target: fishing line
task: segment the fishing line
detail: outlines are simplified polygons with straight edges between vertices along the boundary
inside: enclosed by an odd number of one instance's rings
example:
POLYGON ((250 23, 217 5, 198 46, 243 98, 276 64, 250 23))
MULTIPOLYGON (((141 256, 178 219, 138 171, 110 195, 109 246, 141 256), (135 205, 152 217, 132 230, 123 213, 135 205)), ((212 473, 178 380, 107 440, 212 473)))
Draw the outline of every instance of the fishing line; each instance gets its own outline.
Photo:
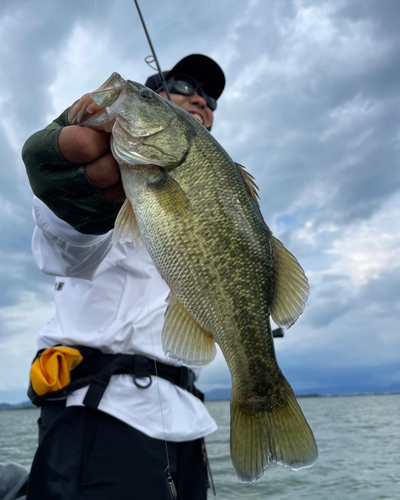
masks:
MULTIPOLYGON (((164 471, 167 475, 167 482, 171 500, 177 500, 177 493, 173 479, 170 472, 170 463, 167 440, 166 437, 166 429, 159 381, 153 333, 151 325, 150 310, 147 289, 145 292, 146 300, 148 323, 152 347, 157 389, 163 430, 167 465, 164 471)), ((169 100, 171 99, 166 83, 147 29, 137 1, 138 0, 134 0, 136 7, 152 52, 152 56, 146 56, 145 61, 153 70, 158 71, 162 85, 169 100), (151 65, 155 62, 156 64, 156 68, 151 65)), ((95 0, 95 4, 99 28, 101 32, 100 16, 97 3, 97 0, 95 0)), ((141 262, 143 276, 144 280, 146 276, 144 269, 143 262, 141 262)), ((104 54, 104 45, 102 42, 102 50, 104 54)))
MULTIPOLYGON (((155 373, 157 378, 157 387, 164 435, 164 439, 167 463, 167 467, 164 471, 167 475, 168 486, 171 500, 177 500, 177 492, 172 478, 170 472, 170 465, 167 441, 166 438, 166 433, 164 416, 161 395, 159 384, 155 349, 151 324, 150 319, 150 311, 147 290, 145 292, 151 341, 152 343, 153 356, 155 369, 155 373)), ((147 56, 144 61, 153 69, 158 71, 161 83, 169 101, 171 101, 170 94, 154 48, 144 20, 137 0, 134 0, 135 5, 145 33, 153 56, 147 56), (156 64, 156 69, 151 65, 154 63, 156 64)), ((142 261, 142 267, 143 277, 146 278, 142 261)))
MULTIPOLYGON (((168 446, 166 436, 166 432, 164 416, 159 382, 157 364, 156 358, 155 347, 153 337, 153 332, 150 319, 150 310, 147 290, 146 288, 145 293, 147 310, 148 324, 151 339, 153 354, 153 358, 155 370, 157 388, 160 407, 161 417, 163 428, 165 448, 167 464, 167 468, 163 471, 167 473, 167 479, 170 496, 171 500, 177 500, 177 494, 175 486, 172 477, 170 473, 170 462, 169 457, 168 446)), ((141 261, 142 270, 144 280, 146 276, 144 270, 143 261, 141 261)))
POLYGON ((97 13, 98 22, 99 28, 100 26, 100 18, 97 2, 97 0, 95 0, 95 4, 97 13))
MULTIPOLYGON (((99 33, 103 33, 103 31, 101 28, 100 16, 98 7, 97 0, 94 0, 97 14, 98 24, 99 29, 99 33)), ((105 59, 105 48, 104 41, 102 37, 99 37, 98 40, 100 40, 101 50, 103 59, 105 59)))
POLYGON ((152 68, 151 63, 155 62, 157 67, 158 72, 160 77, 161 83, 166 94, 168 99, 168 100, 172 101, 166 83, 163 73, 160 66, 150 37, 143 17, 140 9, 137 0, 134 0, 138 13, 150 47, 152 54, 153 59, 149 63, 148 59, 152 56, 147 56, 145 59, 146 63, 152 68))

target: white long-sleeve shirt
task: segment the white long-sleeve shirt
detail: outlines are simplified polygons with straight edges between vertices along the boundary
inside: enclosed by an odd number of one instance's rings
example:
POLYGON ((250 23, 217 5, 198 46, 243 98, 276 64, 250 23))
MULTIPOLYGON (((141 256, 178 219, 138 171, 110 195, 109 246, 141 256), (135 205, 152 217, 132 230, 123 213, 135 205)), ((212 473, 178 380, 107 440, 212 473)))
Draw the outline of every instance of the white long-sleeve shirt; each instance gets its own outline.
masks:
MULTIPOLYGON (((169 364, 178 365, 175 361, 165 357, 161 344, 161 334, 169 289, 158 272, 145 247, 135 251, 132 243, 112 245, 111 241, 112 231, 104 235, 86 235, 79 233, 49 210, 47 206, 34 197, 33 212, 36 225, 33 236, 32 247, 34 258, 38 266, 44 273, 56 276, 55 293, 56 315, 39 331, 38 350, 58 344, 92 346, 106 353, 142 354, 169 364)), ((134 384, 131 374, 113 375, 99 405, 99 409, 123 421, 151 437, 173 441, 184 441, 196 439, 214 432, 217 427, 203 403, 187 391, 162 378, 154 377, 152 385, 146 389, 140 389, 134 384)), ((88 388, 82 388, 68 396, 67 405, 81 405, 88 388)), ((195 369, 197 376, 200 370, 195 369)))

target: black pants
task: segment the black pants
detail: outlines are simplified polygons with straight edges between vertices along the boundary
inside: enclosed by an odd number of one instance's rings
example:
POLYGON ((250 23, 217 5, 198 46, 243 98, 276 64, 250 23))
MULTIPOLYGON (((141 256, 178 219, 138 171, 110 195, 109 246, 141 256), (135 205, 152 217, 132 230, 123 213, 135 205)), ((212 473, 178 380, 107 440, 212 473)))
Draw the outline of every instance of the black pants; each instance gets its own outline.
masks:
MULTIPOLYGON (((153 439, 106 413, 84 407, 68 407, 60 413, 42 438, 33 462, 28 485, 27 500, 170 500, 165 469, 167 465, 165 444, 163 440, 153 439)), ((205 500, 207 496, 207 472, 202 453, 202 439, 179 443, 167 442, 171 474, 177 490, 178 500, 205 500)))

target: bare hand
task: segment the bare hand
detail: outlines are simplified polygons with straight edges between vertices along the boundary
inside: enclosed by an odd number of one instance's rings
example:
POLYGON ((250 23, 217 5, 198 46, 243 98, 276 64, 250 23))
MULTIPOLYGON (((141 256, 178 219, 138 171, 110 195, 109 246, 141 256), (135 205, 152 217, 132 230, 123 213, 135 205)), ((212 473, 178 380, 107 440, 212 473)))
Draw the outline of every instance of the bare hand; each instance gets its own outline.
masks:
POLYGON ((126 197, 122 186, 119 167, 112 155, 110 151, 110 134, 101 131, 97 131, 89 128, 72 125, 63 128, 59 135, 58 143, 60 152, 64 159, 70 163, 78 163, 84 165, 86 174, 92 183, 96 186, 101 189, 105 197, 116 204, 122 204, 126 197))

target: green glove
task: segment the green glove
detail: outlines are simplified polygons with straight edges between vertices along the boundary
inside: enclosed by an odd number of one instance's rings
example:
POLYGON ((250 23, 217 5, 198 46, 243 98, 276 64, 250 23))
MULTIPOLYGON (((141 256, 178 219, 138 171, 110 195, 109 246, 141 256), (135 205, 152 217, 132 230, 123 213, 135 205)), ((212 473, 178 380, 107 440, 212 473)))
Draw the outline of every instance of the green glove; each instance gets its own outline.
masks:
POLYGON ((102 194, 101 190, 92 183, 86 175, 84 166, 68 163, 60 153, 58 145, 58 136, 63 127, 68 126, 68 108, 60 116, 44 129, 32 135, 25 143, 22 150, 22 157, 26 167, 31 187, 35 195, 47 205, 53 213, 66 222, 79 232, 86 234, 104 234, 113 228, 115 220, 121 206, 110 201, 102 194))

